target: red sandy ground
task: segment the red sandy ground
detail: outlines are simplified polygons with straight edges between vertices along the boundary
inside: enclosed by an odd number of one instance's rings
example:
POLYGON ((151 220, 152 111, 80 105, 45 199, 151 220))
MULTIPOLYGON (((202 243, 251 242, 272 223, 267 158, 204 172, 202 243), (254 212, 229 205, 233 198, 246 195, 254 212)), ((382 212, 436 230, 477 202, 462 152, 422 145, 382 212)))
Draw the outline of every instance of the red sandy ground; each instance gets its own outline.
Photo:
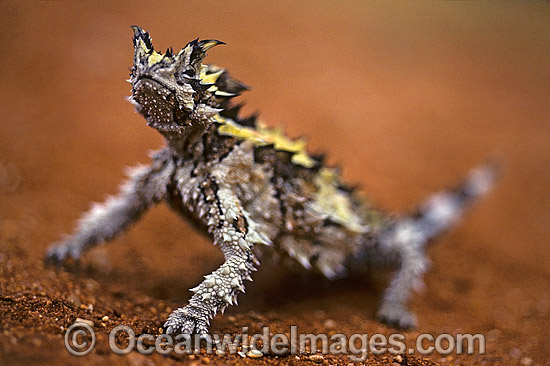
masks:
MULTIPOLYGON (((254 89, 240 99, 248 101, 248 113, 258 108, 269 124, 283 124, 291 136, 309 135, 312 149, 329 151, 332 162, 342 164, 347 180, 360 183, 375 203, 386 210, 406 210, 430 192, 453 183, 491 154, 499 154, 507 164, 500 185, 454 230, 440 239, 429 251, 434 264, 426 277, 427 291, 411 300, 420 324, 417 330, 404 333, 411 340, 420 333, 483 333, 487 338, 487 355, 410 357, 401 364, 540 365, 549 364, 550 254, 550 21, 549 2, 496 3, 474 2, 271 2, 187 2, 110 4, 94 7, 85 2, 0 2, 0 365, 75 364, 171 365, 176 364, 314 364, 307 355, 253 359, 236 356, 148 357, 135 354, 125 357, 113 355, 107 347, 107 333, 117 324, 129 324, 138 332, 156 332, 170 310, 186 303, 190 288, 222 261, 219 252, 164 207, 155 208, 127 233, 109 245, 88 253, 81 271, 66 272, 44 267, 41 260, 46 247, 72 229, 75 219, 94 202, 117 190, 125 166, 148 162, 147 151, 161 146, 162 141, 124 99, 131 87, 125 82, 132 59, 131 23, 150 29, 157 48, 180 47, 193 38, 219 38, 229 44, 210 51, 209 62, 221 64, 254 89), (77 360, 63 348, 63 332, 78 317, 93 320, 98 336, 96 350, 77 360)), ((276 332, 287 332, 294 323, 302 332, 382 333, 388 335, 396 331, 374 321, 373 316, 382 284, 359 280, 330 283, 299 273, 286 274, 266 265, 260 271, 239 305, 213 321, 213 332, 235 332, 247 324, 254 331, 267 324, 276 332)), ((366 364, 390 364, 396 360, 388 355, 367 358, 366 364)), ((323 364, 348 364, 349 358, 326 356, 323 364)))

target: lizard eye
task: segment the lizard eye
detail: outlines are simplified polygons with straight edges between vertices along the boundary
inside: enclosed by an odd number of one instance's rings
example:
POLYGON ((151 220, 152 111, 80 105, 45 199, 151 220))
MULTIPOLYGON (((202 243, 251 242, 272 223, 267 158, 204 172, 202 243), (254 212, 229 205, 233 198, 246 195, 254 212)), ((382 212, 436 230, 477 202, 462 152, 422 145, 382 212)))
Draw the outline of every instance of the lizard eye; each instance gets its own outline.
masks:
POLYGON ((194 69, 186 69, 181 75, 185 78, 190 79, 194 79, 196 75, 196 73, 194 69))

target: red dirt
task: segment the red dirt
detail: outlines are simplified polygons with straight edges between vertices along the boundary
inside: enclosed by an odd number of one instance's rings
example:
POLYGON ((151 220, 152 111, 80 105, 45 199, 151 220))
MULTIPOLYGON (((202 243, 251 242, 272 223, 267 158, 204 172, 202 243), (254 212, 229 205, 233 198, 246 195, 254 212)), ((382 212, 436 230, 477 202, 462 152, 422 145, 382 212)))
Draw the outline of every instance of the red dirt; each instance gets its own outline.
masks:
MULTIPOLYGON (((434 265, 426 277, 427 291, 413 298, 412 307, 419 317, 419 329, 405 333, 410 340, 420 333, 481 333, 487 336, 487 355, 409 357, 409 364, 549 365, 550 311, 550 81, 550 7, 549 2, 507 3, 444 2, 381 3, 281 2, 272 4, 240 2, 218 3, 203 2, 112 4, 93 7, 85 2, 0 2, 0 365, 47 364, 191 364, 314 364, 305 356, 242 358, 237 356, 207 357, 117 356, 108 351, 107 334, 116 324, 129 324, 138 332, 156 332, 170 310, 185 303, 193 286, 222 260, 215 248, 163 206, 154 209, 124 236, 87 254, 82 270, 66 272, 44 267, 41 261, 46 247, 72 229, 75 219, 94 202, 117 190, 125 166, 148 162, 147 151, 163 144, 159 135, 148 127, 124 99, 131 87, 125 82, 132 59, 131 23, 150 29, 157 48, 180 47, 193 38, 219 38, 229 44, 212 50, 207 61, 223 65, 254 89, 244 97, 249 112, 259 108, 266 122, 285 125, 290 135, 308 134, 313 150, 325 149, 351 182, 358 182, 379 206, 389 210, 405 210, 432 191, 453 183, 492 153, 500 155, 507 163, 501 184, 455 230, 441 238, 429 251, 434 265), (98 334, 97 348, 87 357, 76 359, 63 348, 63 332, 78 317, 92 320, 98 334)), ((287 331, 295 324, 303 332, 395 333, 372 319, 382 284, 363 281, 326 283, 300 273, 286 274, 264 265, 239 305, 213 321, 213 332, 235 332, 247 324, 252 332, 269 323, 275 331, 287 331)), ((369 357, 367 364, 392 364, 392 355, 369 357)), ((326 356, 324 364, 348 364, 347 357, 326 356)))

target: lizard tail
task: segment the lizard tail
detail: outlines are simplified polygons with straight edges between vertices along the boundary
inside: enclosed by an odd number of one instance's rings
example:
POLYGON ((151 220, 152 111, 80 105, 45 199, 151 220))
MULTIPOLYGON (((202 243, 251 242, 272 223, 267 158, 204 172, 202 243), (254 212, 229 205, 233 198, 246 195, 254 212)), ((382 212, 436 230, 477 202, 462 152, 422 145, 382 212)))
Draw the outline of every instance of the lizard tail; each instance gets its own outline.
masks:
POLYGON ((464 181, 454 188, 436 193, 420 204, 414 214, 407 218, 413 222, 417 232, 423 237, 425 242, 427 242, 453 226, 462 216, 465 210, 474 202, 479 198, 487 194, 498 178, 500 174, 500 165, 493 161, 491 161, 472 170, 468 175, 464 181))

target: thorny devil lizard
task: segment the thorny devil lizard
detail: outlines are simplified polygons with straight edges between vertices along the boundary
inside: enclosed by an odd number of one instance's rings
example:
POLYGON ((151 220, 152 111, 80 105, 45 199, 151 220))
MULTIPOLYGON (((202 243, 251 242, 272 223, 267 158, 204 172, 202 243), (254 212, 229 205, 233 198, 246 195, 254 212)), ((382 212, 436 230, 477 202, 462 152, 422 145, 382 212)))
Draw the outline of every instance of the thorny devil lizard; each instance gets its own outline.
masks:
POLYGON ((193 40, 175 55, 170 49, 164 54, 155 51, 148 33, 134 25, 134 60, 130 78, 132 93, 131 100, 150 125, 164 135, 166 146, 153 154, 151 165, 134 169, 118 195, 109 198, 105 203, 96 205, 82 217, 75 234, 47 250, 47 260, 59 264, 70 257, 78 259, 85 250, 113 238, 133 223, 154 203, 165 201, 186 219, 205 231, 224 255, 225 262, 195 287, 187 305, 172 312, 164 325, 166 333, 207 334, 211 318, 236 302, 238 293, 245 292, 245 281, 251 281, 251 273, 256 271, 262 252, 267 255, 266 248, 297 261, 307 269, 316 269, 329 279, 341 278, 355 268, 370 266, 392 266, 394 272, 383 297, 376 316, 383 322, 401 328, 414 328, 416 321, 406 304, 413 290, 420 284, 428 263, 425 251, 427 242, 452 225, 474 199, 486 193, 494 181, 495 171, 491 163, 473 170, 464 182, 455 188, 434 195, 419 205, 414 213, 404 216, 388 215, 370 206, 357 191, 341 182, 337 169, 325 166, 321 158, 308 154, 303 140, 287 138, 280 130, 264 127, 254 116, 246 118, 239 116, 240 105, 231 104, 231 99, 247 88, 221 67, 201 64, 210 47, 224 43, 216 40, 193 40))

